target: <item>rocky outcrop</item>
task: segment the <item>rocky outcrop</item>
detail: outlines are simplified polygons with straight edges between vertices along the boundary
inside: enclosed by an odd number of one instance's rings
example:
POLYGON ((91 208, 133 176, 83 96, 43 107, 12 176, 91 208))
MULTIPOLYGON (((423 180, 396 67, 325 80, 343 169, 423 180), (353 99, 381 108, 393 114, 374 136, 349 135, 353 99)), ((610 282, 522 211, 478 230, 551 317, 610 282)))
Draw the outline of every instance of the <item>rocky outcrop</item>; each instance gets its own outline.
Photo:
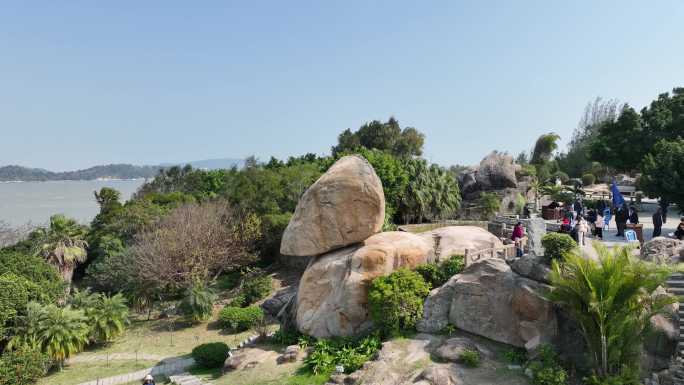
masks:
POLYGON ((680 262, 682 253, 684 253, 684 242, 675 239, 663 237, 657 237, 644 243, 641 249, 640 255, 641 259, 652 262, 668 264, 675 264, 680 262))
POLYGON ((478 250, 493 247, 497 249, 503 249, 503 244, 499 238, 481 227, 473 226, 447 226, 423 233, 418 235, 429 242, 434 243, 436 258, 438 260, 443 260, 453 255, 464 255, 466 249, 473 250, 478 250))
POLYGON ((354 246, 334 251, 318 257, 308 267, 301 279, 296 300, 296 325, 300 332, 320 338, 335 336, 349 336, 359 334, 371 328, 371 322, 368 317, 367 296, 370 283, 375 277, 387 275, 401 267, 413 268, 420 264, 434 260, 433 244, 431 239, 404 232, 385 232, 370 237, 360 246, 354 246))
POLYGON ((297 286, 289 286, 276 292, 274 295, 267 299, 260 305, 266 314, 276 317, 282 308, 296 295, 297 291, 297 286))
POLYGON ((546 260, 543 256, 539 257, 532 254, 527 254, 525 256, 508 261, 511 268, 515 273, 523 277, 542 283, 549 284, 549 276, 551 269, 546 260))
POLYGON ((556 318, 552 303, 545 299, 540 293, 550 288, 545 285, 518 275, 501 259, 487 259, 475 263, 467 268, 460 274, 453 277, 443 286, 432 291, 425 302, 423 318, 418 322, 418 330, 425 332, 436 332, 450 323, 460 329, 501 342, 518 347, 527 347, 551 341, 557 332, 556 318))
POLYGON ((447 340, 434 351, 433 355, 437 358, 443 361, 454 362, 461 362, 461 355, 468 350, 477 352, 482 356, 491 357, 492 353, 487 349, 474 342, 472 339, 463 337, 455 337, 447 340))
POLYGON ((281 254, 291 256, 312 256, 321 254, 353 244, 361 242, 381 230, 385 212, 385 201, 381 182, 371 165, 363 157, 352 155, 340 159, 304 193, 283 235, 281 246, 281 254))
POLYGON ((485 190, 491 190, 507 188, 513 188, 517 187, 517 179, 515 174, 516 168, 512 156, 494 151, 484 158, 480 163, 478 171, 478 181, 485 190))

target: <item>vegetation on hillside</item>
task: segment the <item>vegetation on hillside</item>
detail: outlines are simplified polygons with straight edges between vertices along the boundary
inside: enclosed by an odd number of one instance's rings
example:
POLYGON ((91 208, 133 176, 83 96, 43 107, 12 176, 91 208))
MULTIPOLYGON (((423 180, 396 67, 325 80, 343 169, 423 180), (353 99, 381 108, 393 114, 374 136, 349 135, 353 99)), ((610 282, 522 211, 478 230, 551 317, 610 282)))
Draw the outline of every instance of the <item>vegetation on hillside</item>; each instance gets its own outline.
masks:
POLYGON ((149 178, 154 177, 160 169, 156 166, 138 166, 127 164, 112 164, 108 165, 96 166, 81 170, 60 172, 54 172, 42 169, 24 167, 15 165, 11 165, 0 167, 0 181, 45 181, 68 180, 92 180, 101 178, 124 179, 149 178))

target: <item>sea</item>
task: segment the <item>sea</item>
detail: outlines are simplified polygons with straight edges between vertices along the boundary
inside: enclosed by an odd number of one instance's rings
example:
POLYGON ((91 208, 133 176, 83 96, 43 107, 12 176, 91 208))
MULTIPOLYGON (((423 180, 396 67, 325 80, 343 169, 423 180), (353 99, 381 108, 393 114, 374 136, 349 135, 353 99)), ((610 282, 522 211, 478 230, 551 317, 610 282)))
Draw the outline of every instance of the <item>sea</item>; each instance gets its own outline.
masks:
POLYGON ((27 224, 40 225, 47 223, 51 215, 58 214, 63 214, 76 219, 80 222, 86 224, 90 222, 99 211, 99 206, 95 200, 94 193, 103 187, 109 187, 118 190, 121 194, 122 201, 128 200, 146 180, 142 179, 135 179, 133 180, 104 180, 70 181, 24 182, 0 182, 0 220, 17 227, 27 224))

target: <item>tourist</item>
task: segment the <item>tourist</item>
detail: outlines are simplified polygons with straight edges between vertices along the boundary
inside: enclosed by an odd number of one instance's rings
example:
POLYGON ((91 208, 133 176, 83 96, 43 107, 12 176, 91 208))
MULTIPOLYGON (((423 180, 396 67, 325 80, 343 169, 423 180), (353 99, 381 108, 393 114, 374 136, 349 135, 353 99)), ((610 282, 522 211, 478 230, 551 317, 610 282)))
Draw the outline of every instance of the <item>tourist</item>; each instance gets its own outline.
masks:
POLYGON ((155 383, 153 377, 149 374, 144 377, 142 385, 155 385, 155 383))
POLYGON ((679 240, 684 240, 684 217, 681 217, 680 223, 677 228, 674 234, 675 238, 676 238, 679 240))
POLYGON ((617 232, 616 236, 624 236, 624 232, 629 216, 629 210, 626 203, 621 206, 617 208, 616 212, 615 217, 617 232))
POLYGON ((578 244, 581 246, 585 246, 586 244, 586 234, 588 231, 588 226, 586 220, 581 216, 579 216, 578 219, 576 227, 577 239, 578 244))
POLYGON ((596 218, 594 222, 595 232, 596 237, 601 240, 602 240, 603 229, 605 224, 604 222, 604 218, 602 217, 600 213, 597 213, 596 218))
POLYGON ((583 211, 583 207, 581 202, 578 198, 573 205, 573 210, 580 215, 581 215, 583 211))
POLYGON ((569 218, 567 216, 562 218, 561 231, 569 233, 571 229, 570 222, 569 218))
POLYGON ((638 224, 639 222, 639 220, 637 210, 634 206, 630 206, 629 211, 629 222, 632 224, 638 224))
POLYGON ((514 226, 511 239, 515 242, 516 252, 517 257, 522 257, 523 255, 522 244, 522 239, 524 236, 524 228, 521 222, 516 222, 518 223, 514 226))
POLYGON ((657 237, 661 235, 661 229, 663 224, 663 220, 662 211, 661 207, 658 207, 652 217, 653 225, 654 227, 652 237, 653 238, 657 237))

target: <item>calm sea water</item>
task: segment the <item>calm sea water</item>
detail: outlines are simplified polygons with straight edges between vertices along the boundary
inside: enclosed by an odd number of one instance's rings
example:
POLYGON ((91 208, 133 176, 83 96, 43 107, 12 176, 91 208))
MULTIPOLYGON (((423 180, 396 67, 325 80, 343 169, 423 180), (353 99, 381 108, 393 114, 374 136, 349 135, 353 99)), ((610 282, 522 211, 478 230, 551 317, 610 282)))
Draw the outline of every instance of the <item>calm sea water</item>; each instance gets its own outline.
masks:
POLYGON ((0 219, 13 225, 17 226, 30 222, 34 224, 41 224, 46 223, 51 215, 59 213, 75 218, 83 223, 87 223, 98 213, 99 209, 93 193, 103 187, 110 187, 120 191, 123 200, 128 200, 135 191, 143 184, 144 180, 79 181, 22 182, 0 183, 0 219))

